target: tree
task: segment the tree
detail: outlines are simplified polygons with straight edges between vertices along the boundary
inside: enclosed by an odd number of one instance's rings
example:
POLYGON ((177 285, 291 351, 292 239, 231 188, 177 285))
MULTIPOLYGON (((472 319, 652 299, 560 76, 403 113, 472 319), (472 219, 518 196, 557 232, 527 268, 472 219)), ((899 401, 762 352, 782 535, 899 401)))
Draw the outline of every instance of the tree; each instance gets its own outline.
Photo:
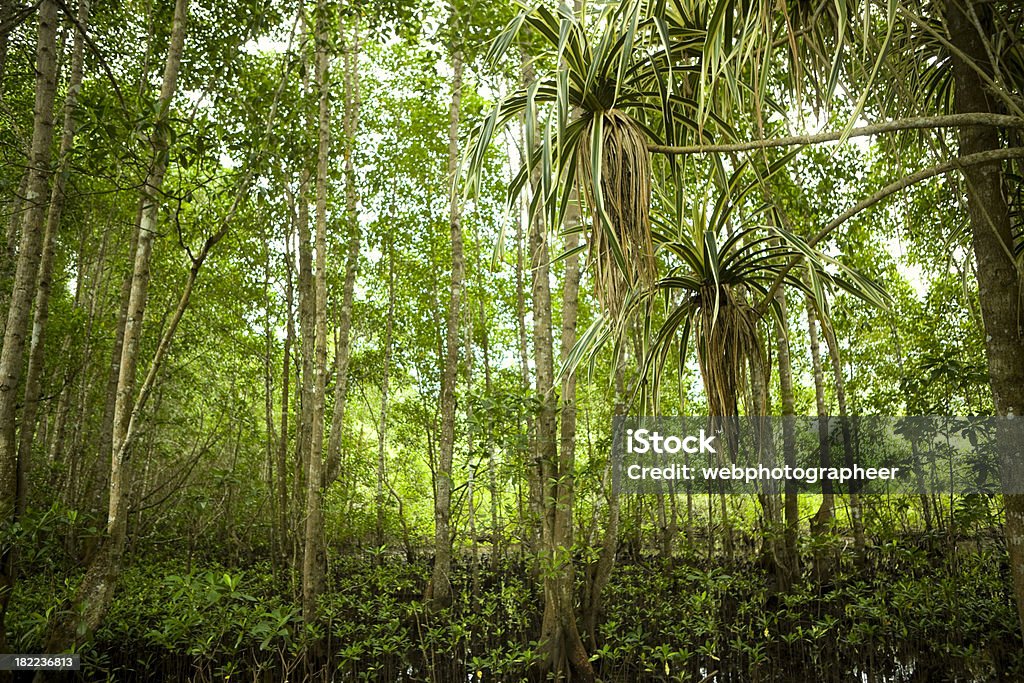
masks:
MULTIPOLYGON (((1019 314, 1021 303, 1020 288, 1022 280, 1019 262, 1014 262, 1015 244, 1004 186, 1004 174, 998 161, 963 169, 982 314, 985 331, 989 375, 996 412, 1002 416, 1024 416, 1024 333, 1019 314)), ((958 113, 997 113, 999 105, 987 86, 1000 71, 992 59, 989 38, 994 32, 993 7, 971 0, 946 0, 943 7, 949 38, 955 93, 955 106, 958 113)), ((1013 577, 1018 614, 1024 631, 1024 495, 1005 495, 1006 516, 1005 532, 1013 577)), ((959 132, 961 157, 1001 149, 998 131, 990 127, 963 127, 959 132)), ((1016 50, 1021 50, 1018 35, 1016 50)))
MULTIPOLYGON (((22 221, 13 289, 6 318, 3 347, 0 357, 0 497, 0 516, 6 525, 13 525, 24 508, 26 482, 23 474, 27 464, 19 459, 15 430, 16 406, 22 385, 25 339, 35 291, 46 218, 46 201, 51 173, 51 148, 53 137, 53 110, 56 87, 56 67, 57 2, 45 0, 39 6, 36 57, 35 105, 25 200, 27 208, 22 221)), ((16 577, 15 547, 5 543, 0 550, 0 649, 6 649, 6 634, 4 618, 16 577)))
POLYGON ((328 52, 327 6, 324 0, 317 3, 314 32, 316 92, 318 96, 317 162, 315 186, 316 208, 316 228, 315 233, 316 261, 313 287, 303 293, 311 299, 312 316, 314 323, 311 392, 303 398, 311 403, 310 415, 311 429, 306 456, 307 461, 304 547, 302 570, 303 615, 307 622, 315 622, 318 612, 317 600, 324 589, 326 566, 326 553, 323 529, 323 499, 324 477, 323 467, 325 402, 327 365, 327 236, 328 167, 330 148, 330 111, 329 90, 330 58, 328 52))
MULTIPOLYGON (((463 79, 463 55, 460 47, 454 44, 451 49, 453 71, 449 112, 448 147, 448 174, 450 186, 449 219, 451 254, 451 274, 440 403, 441 421, 438 464, 435 476, 435 549, 434 566, 427 592, 428 603, 436 610, 451 604, 452 595, 450 582, 452 533, 450 527, 451 509, 453 452, 455 447, 455 395, 458 366, 459 325, 465 265, 463 251, 460 198, 456 188, 459 175, 459 128, 463 79)), ((454 26, 459 21, 454 11, 449 20, 454 26)))

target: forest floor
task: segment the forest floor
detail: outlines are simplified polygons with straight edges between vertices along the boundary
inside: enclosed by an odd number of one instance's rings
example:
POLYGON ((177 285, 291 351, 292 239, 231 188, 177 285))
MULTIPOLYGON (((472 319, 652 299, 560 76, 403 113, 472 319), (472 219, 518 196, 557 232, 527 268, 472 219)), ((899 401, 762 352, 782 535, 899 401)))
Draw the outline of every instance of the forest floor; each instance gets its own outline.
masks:
MULTIPOLYGON (((808 567, 798 585, 782 594, 762 563, 676 551, 669 562, 653 556, 621 557, 605 593, 604 612, 596 633, 583 635, 602 681, 766 681, 1024 681, 1024 661, 1005 554, 998 543, 969 543, 953 550, 945 537, 917 536, 874 545, 859 567, 835 545, 816 556, 834 558, 823 582, 809 565, 814 549, 805 548, 808 567)), ((536 574, 528 563, 516 560, 461 562, 453 575, 454 605, 440 614, 427 616, 421 598, 430 570, 429 557, 413 563, 390 555, 334 556, 328 590, 321 603, 321 623, 305 627, 290 588, 294 579, 262 562, 239 568, 211 562, 139 560, 125 575, 106 623, 82 652, 84 669, 73 680, 145 681, 150 680, 531 681, 543 602, 536 574), (332 676, 311 675, 311 652, 324 653, 320 665, 332 676)), ((42 571, 19 584, 9 621, 14 641, 24 653, 38 647, 47 611, 68 588, 55 572, 42 571)))

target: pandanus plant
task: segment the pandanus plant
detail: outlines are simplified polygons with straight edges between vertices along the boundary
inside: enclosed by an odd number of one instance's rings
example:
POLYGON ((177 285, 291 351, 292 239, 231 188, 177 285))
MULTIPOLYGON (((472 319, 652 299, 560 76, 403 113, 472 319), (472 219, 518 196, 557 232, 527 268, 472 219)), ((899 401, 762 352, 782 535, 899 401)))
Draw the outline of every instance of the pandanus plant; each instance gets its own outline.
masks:
POLYGON ((674 357, 678 371, 683 371, 690 349, 694 347, 711 415, 738 415, 738 400, 747 390, 747 369, 767 366, 760 323, 767 318, 778 322, 784 330, 789 327, 775 294, 780 290, 794 291, 812 302, 822 320, 828 320, 830 296, 840 289, 874 306, 885 308, 890 298, 876 282, 810 245, 806 240, 781 226, 781 218, 771 205, 751 201, 756 190, 786 165, 788 155, 755 174, 748 163, 740 164, 711 203, 696 203, 687 215, 675 211, 676 202, 660 201, 654 219, 653 239, 668 269, 649 289, 630 292, 624 304, 624 314, 617 319, 599 317, 580 338, 562 372, 572 371, 586 357, 593 363, 600 348, 609 340, 620 346, 629 326, 639 325, 645 345, 637 391, 640 403, 656 411, 667 360, 674 357))
POLYGON ((513 121, 522 120, 525 132, 524 163, 510 186, 510 199, 516 199, 531 184, 530 203, 531 215, 545 215, 549 226, 560 226, 572 197, 583 197, 592 219, 587 238, 589 261, 593 269, 596 296, 605 311, 617 312, 630 289, 650 287, 658 276, 649 220, 652 170, 648 143, 663 140, 638 114, 647 108, 672 113, 662 71, 669 53, 685 50, 682 43, 672 41, 664 20, 643 19, 644 2, 631 0, 609 8, 595 22, 601 27, 600 38, 592 40, 571 8, 563 4, 555 13, 542 6, 522 13, 509 25, 490 48, 491 59, 510 51, 517 39, 542 41, 547 47, 542 56, 561 66, 550 76, 533 81, 500 102, 476 128, 467 156, 468 175, 467 194, 477 189, 485 156, 495 133, 513 121), (651 95, 662 89, 666 107, 654 105, 651 95))
MULTIPOLYGON (((578 341, 562 371, 568 372, 611 337, 621 346, 628 326, 640 323, 651 343, 643 363, 644 378, 659 379, 670 343, 681 333, 683 351, 694 332, 713 410, 734 412, 736 394, 744 384, 743 369, 752 357, 757 321, 777 308, 771 293, 780 286, 812 291, 823 309, 828 287, 854 285, 870 300, 881 296, 876 287, 855 277, 842 277, 839 266, 786 230, 724 229, 739 206, 739 182, 747 182, 751 172, 744 163, 731 177, 717 158, 715 176, 722 179, 721 199, 712 217, 684 220, 681 164, 669 158, 664 192, 675 191, 672 200, 660 203, 674 218, 657 218, 661 230, 651 230, 653 166, 649 147, 739 139, 734 123, 741 103, 753 102, 759 118, 771 109, 787 114, 772 100, 766 61, 777 49, 790 50, 794 59, 820 26, 795 31, 793 22, 777 16, 777 4, 763 0, 752 3, 737 0, 621 0, 591 19, 592 32, 565 3, 555 11, 539 6, 520 13, 491 45, 490 59, 509 53, 517 43, 541 47, 534 62, 548 67, 548 75, 531 82, 499 102, 474 130, 466 155, 468 195, 478 189, 486 153, 497 131, 520 120, 524 128, 523 163, 509 188, 510 201, 528 190, 531 216, 544 216, 550 228, 561 227, 569 202, 581 197, 591 218, 586 241, 592 278, 602 314, 578 341), (663 327, 651 329, 658 317, 651 305, 660 295, 666 309, 663 327), (659 278, 658 249, 671 270, 659 278), (766 300, 753 306, 748 299, 760 291, 766 300)), ((830 59, 821 52, 826 98, 835 84, 841 49, 830 59)), ((836 15, 844 25, 848 10, 836 15)), ((791 154, 772 166, 782 168, 791 154)))

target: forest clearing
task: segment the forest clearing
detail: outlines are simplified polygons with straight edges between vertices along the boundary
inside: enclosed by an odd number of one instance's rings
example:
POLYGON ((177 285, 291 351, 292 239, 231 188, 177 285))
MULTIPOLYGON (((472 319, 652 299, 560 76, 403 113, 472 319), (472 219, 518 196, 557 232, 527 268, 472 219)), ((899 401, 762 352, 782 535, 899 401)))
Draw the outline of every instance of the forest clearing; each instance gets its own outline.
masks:
POLYGON ((12 0, 0 6, 0 334, 0 683, 60 681, 521 681, 726 683, 1024 681, 1024 4, 1016 0, 391 0, 126 0, 12 0))

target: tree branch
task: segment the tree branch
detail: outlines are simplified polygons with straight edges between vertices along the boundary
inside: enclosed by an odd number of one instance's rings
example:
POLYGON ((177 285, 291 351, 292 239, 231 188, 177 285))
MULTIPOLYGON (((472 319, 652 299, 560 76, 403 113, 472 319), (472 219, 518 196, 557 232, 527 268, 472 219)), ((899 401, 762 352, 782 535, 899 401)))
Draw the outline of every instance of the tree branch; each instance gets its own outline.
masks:
POLYGON ((956 128, 966 126, 986 126, 1006 128, 1024 128, 1024 117, 982 113, 970 113, 927 117, 916 117, 891 121, 855 128, 846 133, 842 131, 830 131, 816 134, 712 145, 677 146, 657 145, 647 145, 650 152, 670 155, 686 155, 722 152, 736 152, 830 142, 897 131, 942 128, 956 128))
POLYGON ((124 111, 130 111, 118 84, 117 80, 112 71, 108 61, 103 53, 93 40, 86 29, 78 20, 75 12, 72 11, 64 0, 57 0, 58 5, 67 20, 72 23, 84 40, 87 45, 97 58, 121 106, 124 111))
MULTIPOLYGON (((972 166, 982 165, 1012 159, 1024 159, 1024 146, 981 152, 954 159, 911 174, 891 183, 858 203, 838 216, 807 242, 808 246, 814 246, 855 215, 881 201, 891 195, 912 185, 942 174, 972 166)), ((757 308, 758 312, 763 312, 775 294, 784 279, 802 257, 794 257, 778 275, 757 308)))

